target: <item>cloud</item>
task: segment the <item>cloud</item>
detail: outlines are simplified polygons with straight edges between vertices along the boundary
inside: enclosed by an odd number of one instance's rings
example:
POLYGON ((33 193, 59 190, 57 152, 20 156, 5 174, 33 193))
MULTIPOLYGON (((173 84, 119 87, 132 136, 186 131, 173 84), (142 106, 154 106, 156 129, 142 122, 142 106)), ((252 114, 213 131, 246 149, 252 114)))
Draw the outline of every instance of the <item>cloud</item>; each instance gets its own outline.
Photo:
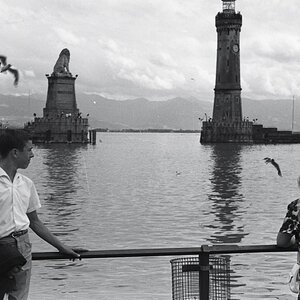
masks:
POLYGON ((141 49, 134 49, 128 45, 120 44, 113 40, 109 39, 105 41, 103 39, 98 41, 105 54, 107 61, 111 68, 111 73, 117 78, 128 81, 128 85, 135 86, 139 89, 142 88, 146 90, 170 90, 174 88, 178 85, 182 85, 185 81, 185 77, 181 72, 176 69, 178 65, 169 53, 162 52, 150 53, 141 49))
MULTIPOLYGON (((21 72, 20 84, 16 90, 12 85, 9 76, 0 76, 0 89, 6 93, 27 92, 29 87, 32 92, 47 92, 47 81, 44 75, 51 72, 60 51, 67 46, 71 53, 70 69, 73 74, 79 74, 76 84, 76 90, 114 96, 121 98, 146 97, 150 99, 164 99, 175 96, 188 97, 192 96, 213 101, 213 92, 215 81, 217 35, 215 25, 215 16, 222 8, 222 1, 176 0, 154 1, 126 0, 90 0, 84 3, 80 0, 64 1, 55 0, 51 1, 37 0, 24 1, 10 0, 1 5, 2 18, 0 24, 1 50, 21 72)), ((243 14, 243 24, 241 34, 241 65, 242 95, 249 98, 274 97, 289 97, 289 93, 299 93, 300 79, 300 45, 298 29, 300 25, 297 9, 298 5, 297 0, 281 1, 263 1, 259 0, 247 1, 238 0, 235 7, 243 14)))
POLYGON ((244 94, 257 98, 289 98, 294 94, 299 94, 300 90, 300 76, 299 78, 300 70, 300 40, 297 36, 291 35, 287 35, 281 32, 273 32, 275 33, 264 36, 253 37, 247 41, 242 49, 242 53, 247 53, 247 55, 242 54, 241 61, 242 85, 244 94))
POLYGON ((178 65, 176 61, 171 55, 170 53, 164 52, 157 52, 159 53, 154 53, 151 55, 150 56, 150 61, 151 63, 160 67, 177 67, 178 65))
POLYGON ((80 38, 72 32, 59 27, 55 27, 54 30, 54 31, 58 36, 61 41, 62 42, 68 45, 72 45, 75 46, 85 41, 84 40, 83 38, 80 38))

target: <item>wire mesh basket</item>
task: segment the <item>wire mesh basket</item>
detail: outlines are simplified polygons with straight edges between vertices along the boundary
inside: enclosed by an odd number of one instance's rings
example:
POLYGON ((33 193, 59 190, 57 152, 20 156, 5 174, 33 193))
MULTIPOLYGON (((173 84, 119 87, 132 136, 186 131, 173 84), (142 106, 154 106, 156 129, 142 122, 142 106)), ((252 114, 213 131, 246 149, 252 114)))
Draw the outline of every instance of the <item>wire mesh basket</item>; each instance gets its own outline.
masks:
MULTIPOLYGON (((188 257, 171 260, 172 276, 172 300, 199 300, 200 295, 199 288, 199 272, 200 268, 199 263, 199 257, 188 257)), ((214 256, 210 255, 209 260, 209 300, 230 300, 230 256, 214 256)))

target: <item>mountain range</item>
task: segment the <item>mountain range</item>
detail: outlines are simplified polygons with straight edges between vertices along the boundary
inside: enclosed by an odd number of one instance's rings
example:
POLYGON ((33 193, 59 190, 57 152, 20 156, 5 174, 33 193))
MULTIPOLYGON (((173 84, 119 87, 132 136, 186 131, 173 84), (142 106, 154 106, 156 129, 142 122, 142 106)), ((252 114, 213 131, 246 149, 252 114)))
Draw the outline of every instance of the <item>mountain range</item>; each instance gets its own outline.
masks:
MULTIPOLYGON (((92 128, 105 128, 113 130, 126 129, 152 129, 199 130, 201 125, 199 118, 204 120, 212 116, 213 103, 208 101, 201 101, 194 98, 182 98, 178 97, 164 101, 151 101, 144 98, 140 98, 132 100, 118 100, 108 99, 98 95, 76 94, 77 105, 83 116, 89 115, 89 123, 92 128)), ((266 127, 276 127, 280 130, 291 130, 292 126, 292 118, 294 110, 294 124, 293 127, 294 131, 300 131, 300 103, 294 100, 294 109, 292 100, 255 100, 244 98, 242 100, 243 116, 251 121, 255 119, 257 123, 262 124, 266 127)), ((46 96, 35 94, 28 96, 16 96, 0 94, 0 122, 9 124, 15 126, 22 126, 27 122, 33 120, 33 114, 41 117, 46 103, 46 96)))

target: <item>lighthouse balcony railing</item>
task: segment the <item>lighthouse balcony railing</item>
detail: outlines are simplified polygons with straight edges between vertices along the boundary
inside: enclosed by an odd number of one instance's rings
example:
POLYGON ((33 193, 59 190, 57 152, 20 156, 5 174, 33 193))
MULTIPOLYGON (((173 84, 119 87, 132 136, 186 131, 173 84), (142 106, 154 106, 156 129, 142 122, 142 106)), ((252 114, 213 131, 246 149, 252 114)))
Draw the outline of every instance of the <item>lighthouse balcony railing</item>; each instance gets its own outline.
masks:
MULTIPOLYGON (((141 249, 124 249, 120 250, 116 249, 112 250, 92 250, 79 252, 82 259, 100 258, 98 259, 117 258, 148 257, 168 257, 197 255, 199 258, 199 296, 198 300, 209 300, 209 288, 210 280, 209 276, 210 268, 210 256, 213 255, 246 254, 265 253, 292 252, 298 251, 296 247, 282 248, 275 245, 227 245, 203 245, 199 247, 181 248, 163 248, 141 249)), ((70 257, 58 252, 35 252, 31 255, 33 260, 46 260, 67 259, 70 257)))

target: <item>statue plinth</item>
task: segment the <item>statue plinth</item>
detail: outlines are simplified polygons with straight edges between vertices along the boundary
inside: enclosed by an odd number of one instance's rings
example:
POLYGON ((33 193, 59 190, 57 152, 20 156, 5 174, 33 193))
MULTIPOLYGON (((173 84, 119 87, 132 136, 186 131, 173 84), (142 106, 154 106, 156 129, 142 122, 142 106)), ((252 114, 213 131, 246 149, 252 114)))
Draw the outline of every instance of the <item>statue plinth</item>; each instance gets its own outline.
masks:
POLYGON ((43 111, 43 117, 55 117, 68 114, 69 115, 77 116, 79 112, 76 101, 75 90, 75 81, 77 77, 67 76, 57 76, 53 75, 47 76, 48 82, 48 90, 47 97, 46 106, 43 111))

